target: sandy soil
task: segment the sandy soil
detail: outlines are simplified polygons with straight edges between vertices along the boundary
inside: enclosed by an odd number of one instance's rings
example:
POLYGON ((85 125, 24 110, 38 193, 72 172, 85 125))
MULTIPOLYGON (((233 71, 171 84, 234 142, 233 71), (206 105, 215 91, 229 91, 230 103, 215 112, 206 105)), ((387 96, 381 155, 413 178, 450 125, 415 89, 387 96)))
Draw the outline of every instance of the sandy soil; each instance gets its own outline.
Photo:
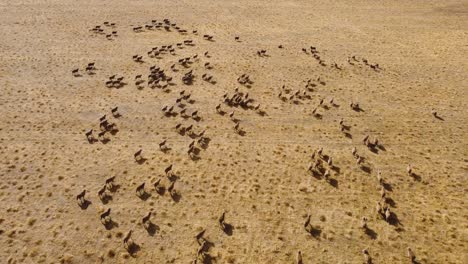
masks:
POLYGON ((367 248, 374 263, 410 263, 406 247, 412 248, 418 263, 466 263, 468 247, 467 173, 468 167, 467 83, 468 4, 464 1, 169 1, 53 1, 5 1, 0 1, 0 141, 0 231, 0 263, 189 263, 196 258, 199 246, 194 236, 205 228, 204 238, 211 243, 205 250, 206 263, 296 263, 297 252, 302 251, 303 263, 364 263, 362 250, 367 248), (160 66, 175 83, 165 89, 134 86, 135 75, 142 74, 145 81, 152 65, 160 66), (186 155, 193 138, 177 134, 175 127, 179 123, 186 127, 191 124, 196 134, 206 129, 207 147, 200 147, 197 161, 186 155), (182 89, 191 94, 192 103, 186 103, 187 114, 198 110, 199 121, 180 116, 165 117, 161 107, 174 105, 182 89), (233 95, 236 88, 249 95, 264 113, 223 104, 223 94, 233 95), (117 124, 118 131, 107 135, 109 142, 89 144, 84 133, 93 128, 95 139, 99 130, 99 116, 117 124), (320 148, 334 161, 329 180, 324 179, 327 157, 323 157, 323 171, 314 175, 308 170, 312 153, 320 148), (156 29, 135 33, 132 28, 165 19, 187 30, 188 34, 156 29), (162 54, 160 58, 149 58, 147 53, 152 47, 179 43, 191 39, 195 45, 175 49, 175 55, 162 54), (376 203, 381 200, 381 188, 377 179, 379 169, 385 183, 387 204, 393 214, 387 223, 376 211, 376 203), (171 163, 177 176, 174 187, 178 197, 157 193, 152 184, 158 180, 166 190, 171 182, 163 170, 171 163), (106 190, 111 199, 104 205, 97 193, 112 175, 119 187, 113 192, 106 190), (105 82, 114 74, 122 76, 127 84, 119 89, 106 87, 105 82), (123 237, 132 229, 132 239, 138 250, 129 253, 123 246, 123 237), (109 208, 114 225, 108 229, 100 222, 100 214, 109 208), (361 142, 365 135, 379 139, 379 146, 372 151, 361 142), (236 134, 229 114, 233 111, 245 135, 236 134), (89 32, 98 24, 107 33, 118 31, 109 41, 105 35, 89 32), (221 231, 218 220, 223 211, 232 230, 221 231), (89 206, 79 207, 76 196, 85 189, 89 206), (199 57, 185 68, 177 63, 179 59, 195 55, 199 57), (184 85, 181 78, 191 69, 195 77, 192 85, 184 85), (147 200, 137 197, 135 189, 146 182, 147 200), (146 231, 141 219, 151 211, 152 230, 146 231), (250 88, 235 81, 242 74, 250 75, 250 88), (321 66, 311 53, 309 46, 314 46, 326 66, 321 66), (358 166, 351 150, 354 146, 365 162, 358 166), (89 62, 95 62, 95 75, 88 75, 84 69, 89 62), (159 144, 164 138, 171 149, 165 153, 160 151, 159 144), (348 137, 340 129, 341 118, 350 128, 348 137), (145 162, 135 162, 134 153, 141 149, 145 162), (363 57, 381 68, 374 70, 362 62, 363 57), (309 213, 312 235, 303 226, 309 213), (368 217, 367 232, 361 228, 361 217, 368 217), (202 80, 204 73, 211 75, 215 83, 211 84, 202 80), (117 105, 121 118, 113 117, 110 110, 117 105), (359 102, 362 111, 353 111, 350 102, 359 102), (133 62, 132 55, 143 55, 143 63, 133 62), (221 116, 214 109, 219 103, 226 114, 221 116), (81 77, 74 77, 71 71, 80 68, 81 77), (305 89, 308 78, 317 86, 305 89), (353 56, 360 60, 352 65, 347 60, 353 56), (204 40, 203 34, 213 35, 213 41, 204 40), (258 56, 255 52, 264 49, 267 56, 258 56), (106 21, 116 23, 114 28, 103 25, 106 21), (412 164, 413 175, 407 173, 407 165, 412 164), (169 67, 175 63, 179 71, 173 72, 169 67), (301 95, 289 99, 299 89, 301 95), (435 108, 439 119, 430 113, 435 108), (213 69, 204 68, 207 61, 213 69))

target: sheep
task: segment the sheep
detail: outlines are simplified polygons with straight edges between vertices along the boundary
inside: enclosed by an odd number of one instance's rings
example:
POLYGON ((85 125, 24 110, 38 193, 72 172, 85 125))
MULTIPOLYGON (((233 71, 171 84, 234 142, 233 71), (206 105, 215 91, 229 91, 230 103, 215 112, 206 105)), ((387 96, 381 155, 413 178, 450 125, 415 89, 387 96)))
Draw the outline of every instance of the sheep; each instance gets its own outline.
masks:
POLYGON ((433 116, 437 118, 438 116, 438 115, 437 111, 433 108, 432 107, 431 113, 433 116))
POLYGON ((114 184, 115 178, 117 176, 113 176, 105 180, 105 187, 108 188, 106 189, 110 191, 114 188, 114 184))
POLYGON ((175 196, 176 198, 177 192, 175 189, 175 181, 172 181, 167 190, 168 190, 169 193, 172 199, 173 198, 174 200, 175 196))
POLYGON ((357 165, 361 165, 362 161, 363 163, 363 158, 361 156, 357 155, 356 159, 356 163, 357 165))
POLYGON ((382 176, 381 177, 381 173, 380 169, 378 170, 377 171, 377 175, 376 175, 378 183, 382 186, 384 182, 382 176))
POLYGON ((151 224, 150 217, 151 219, 152 212, 149 212, 148 215, 142 218, 142 223, 143 227, 147 230, 150 228, 151 224))
POLYGON ((145 182, 141 184, 142 185, 137 186, 136 191, 136 195, 140 198, 144 196, 146 192, 144 188, 145 188, 145 182))
POLYGON ((93 129, 89 130, 89 131, 85 133, 87 139, 89 143, 92 143, 94 140, 94 138, 92 134, 93 133, 93 129))
POLYGON ((368 221, 367 217, 362 217, 361 222, 361 228, 363 229, 367 229, 367 221, 368 221))
POLYGON ((206 229, 204 229, 201 231, 195 236, 196 240, 197 241, 199 245, 201 245, 207 240, 203 237, 206 231, 206 229))
POLYGON ((142 149, 141 149, 136 152, 134 154, 135 161, 137 161, 137 162, 142 160, 143 159, 142 154, 142 149))
POLYGON ((172 170, 173 166, 172 164, 168 166, 164 171, 167 177, 171 177, 173 174, 172 170))
POLYGON ((368 264, 372 264, 372 258, 371 258, 367 249, 365 249, 361 252, 364 254, 365 263, 368 264))
POLYGON ((302 255, 301 251, 298 251, 297 253, 296 260, 296 264, 303 264, 302 255))
POLYGON ((123 240, 123 244, 125 249, 128 251, 130 251, 130 250, 134 244, 133 239, 132 241, 131 237, 133 230, 130 230, 125 236, 123 240))
POLYGON ((102 131, 98 133, 98 139, 105 143, 106 143, 107 139, 108 140, 105 136, 105 135, 107 131, 102 131))
POLYGON ((411 164, 408 164, 407 169, 407 173, 409 176, 413 176, 413 170, 411 164))
POLYGON ((316 152, 319 157, 322 158, 323 147, 321 147, 316 151, 318 152, 316 152))
POLYGON ((100 127, 101 131, 105 131, 108 130, 108 129, 110 126, 109 122, 106 120, 104 120, 100 122, 100 127))
POLYGON ((385 200, 386 196, 386 192, 384 187, 382 185, 380 193, 381 195, 381 199, 385 200))
POLYGON ((356 147, 353 147, 352 150, 352 155, 355 157, 359 156, 357 155, 357 151, 356 147))
POLYGON ((207 241, 206 240, 202 242, 199 247, 197 251, 197 257, 202 257, 203 259, 202 255, 205 253, 205 249, 207 241))
POLYGON ((234 131, 239 134, 241 134, 242 130, 239 125, 240 125, 240 123, 236 123, 236 125, 234 127, 234 131))
POLYGON ((390 209, 388 206, 385 211, 385 219, 388 223, 390 221, 391 215, 390 209))
POLYGON ((115 107, 111 109, 111 112, 114 117, 117 118, 121 116, 119 112, 118 111, 118 107, 115 107))
POLYGON ((309 233, 313 232, 312 231, 312 225, 310 223, 311 219, 311 215, 309 213, 306 218, 306 220, 304 224, 305 231, 309 233))
POLYGON ((330 170, 327 169, 324 173, 324 175, 323 175, 325 180, 328 181, 329 181, 330 174, 330 170))
POLYGON ((79 69, 77 68, 72 70, 72 75, 75 77, 79 77, 80 76, 79 71, 79 69))
POLYGON ((86 202, 85 196, 86 192, 86 190, 84 190, 76 196, 76 198, 77 202, 80 207, 84 206, 86 202))
POLYGON ((191 115, 192 119, 196 120, 201 118, 198 116, 198 111, 194 111, 191 115))
POLYGON ((160 150, 164 152, 168 150, 169 149, 167 145, 166 146, 167 140, 163 140, 163 141, 159 143, 159 146, 160 150))
POLYGON ((219 226, 222 231, 225 231, 227 226, 225 222, 225 213, 227 212, 223 211, 222 215, 218 218, 218 222, 219 226))
POLYGON ((218 104, 215 109, 216 109, 216 112, 221 115, 223 115, 226 113, 222 110, 221 109, 221 104, 218 104))
POLYGON ((416 261, 416 257, 414 253, 410 247, 407 247, 407 254, 408 258, 410 258, 411 263, 417 263, 416 261))
POLYGON ((376 208, 375 206, 377 214, 381 217, 383 216, 382 212, 383 212, 382 206, 381 206, 380 202, 376 202, 376 208))
POLYGON ((369 137, 369 135, 366 135, 362 140, 363 144, 366 145, 367 145, 369 137))
POLYGON ((109 209, 100 215, 100 219, 101 223, 105 226, 106 226, 113 222, 112 221, 110 216, 111 208, 109 208, 109 209))
POLYGON ((156 192, 161 195, 162 193, 163 195, 164 187, 160 184, 161 180, 161 179, 158 179, 153 185, 155 189, 156 192))
POLYGON ((100 200, 104 202, 106 200, 107 196, 106 192, 105 194, 106 189, 106 185, 104 185, 98 192, 98 196, 100 199, 100 200))

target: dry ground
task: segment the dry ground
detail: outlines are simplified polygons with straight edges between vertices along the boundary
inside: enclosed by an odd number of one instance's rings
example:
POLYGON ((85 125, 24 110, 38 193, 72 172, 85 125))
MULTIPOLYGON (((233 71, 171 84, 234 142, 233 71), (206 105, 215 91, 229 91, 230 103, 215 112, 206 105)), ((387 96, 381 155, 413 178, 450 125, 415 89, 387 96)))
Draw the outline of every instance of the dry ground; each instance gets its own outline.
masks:
POLYGON ((367 248, 375 263, 409 263, 405 248, 411 246, 420 263, 467 263, 467 173, 468 167, 467 82, 468 4, 463 1, 192 1, 68 1, 1 1, 0 6, 0 161, 0 263, 188 263, 194 259, 198 245, 193 236, 204 228, 213 246, 209 251, 213 263, 294 263, 297 250, 303 251, 304 263, 363 263, 362 249, 367 248), (229 117, 216 114, 215 109, 226 92, 231 93, 237 87, 261 104, 267 115, 261 116, 250 110, 235 109, 246 135, 236 135, 229 117), (160 197, 148 186, 151 197, 144 202, 134 195, 136 186, 144 182, 148 185, 158 179, 168 186, 163 170, 172 163, 180 178, 175 185, 181 196, 177 203, 166 194, 160 197), (194 125, 199 130, 206 129, 211 142, 198 161, 191 161, 186 153, 190 138, 178 135, 174 130, 175 123, 181 122, 194 125), (123 117, 115 119, 120 131, 106 143, 87 144, 84 132, 92 128, 98 131, 98 118, 118 105, 123 117), (176 84, 167 94, 159 89, 137 89, 132 81, 136 74, 147 75, 149 65, 159 65, 173 76, 176 84), (188 106, 190 110, 200 110, 201 122, 163 117, 161 106, 173 103, 183 88, 191 92, 195 103, 188 106), (321 146, 341 170, 331 172, 336 186, 311 176, 307 169, 311 152, 321 146), (375 175, 378 168, 391 187, 392 210, 401 222, 392 226, 376 216, 375 205, 380 195, 375 175), (306 79, 319 77, 327 82, 310 93, 313 98, 296 105, 277 98, 282 84, 293 90, 303 89, 306 79), (133 63, 131 55, 145 55, 151 47, 177 43, 185 39, 193 39, 196 46, 178 50, 176 56, 164 55, 162 59, 144 58, 144 64, 133 63), (131 27, 167 18, 190 30, 198 29, 199 35, 149 31, 134 33, 131 27), (180 79, 185 70, 173 74, 168 68, 176 59, 195 54, 202 58, 191 66, 197 76, 193 85, 185 86, 180 79), (97 192, 109 176, 115 176, 120 188, 107 205, 98 200, 97 192), (119 36, 113 41, 92 34, 87 30, 105 21, 115 22, 119 36), (316 46, 326 63, 337 62, 344 70, 321 66, 300 48, 316 46), (122 235, 131 229, 140 251, 130 257, 122 246, 122 235), (361 144, 361 138, 367 134, 378 137, 386 150, 373 153, 361 144), (71 70, 94 60, 98 69, 94 76, 72 77, 71 70), (339 106, 319 110, 323 119, 313 119, 311 112, 321 98, 333 98, 339 106), (104 83, 111 74, 123 75, 130 84, 120 89, 107 89, 104 83), (352 67, 346 60, 352 54, 378 64, 384 69, 377 72, 361 64, 352 67), (159 230, 151 237, 139 222, 151 209, 154 213, 152 220, 159 230), (112 207, 111 217, 119 225, 107 231, 99 221, 99 213, 112 207), (351 154, 354 145, 365 158, 371 172, 360 171, 351 154), (225 209, 227 222, 234 226, 231 236, 225 234, 217 227, 217 219, 225 209), (312 215, 312 224, 322 232, 315 238, 304 232, 303 223, 308 212, 312 215), (92 204, 84 211, 77 206, 75 196, 84 189, 88 190, 87 198, 92 204), (375 237, 365 235, 359 227, 361 216, 367 216, 375 237), (342 117, 351 127, 352 140, 343 136, 337 124, 342 117), (245 72, 255 82, 250 89, 239 85, 235 79, 245 72), (136 164, 132 154, 141 147, 147 160, 144 164, 136 164), (166 154, 159 151, 158 143, 165 138, 173 149, 166 154), (202 81, 199 76, 206 72, 212 74, 217 82, 213 85, 202 81), (351 111, 350 101, 359 101, 364 112, 351 111), (409 162, 419 178, 411 178, 405 173, 409 162), (254 53, 265 48, 270 57, 260 58, 254 53), (214 42, 203 41, 202 34, 214 34, 214 42), (436 108, 443 120, 433 118, 431 108, 436 108), (210 62, 214 67, 211 71, 203 68, 203 62, 210 62), (207 50, 212 58, 201 56, 207 50), (241 42, 233 41, 239 35, 241 42))

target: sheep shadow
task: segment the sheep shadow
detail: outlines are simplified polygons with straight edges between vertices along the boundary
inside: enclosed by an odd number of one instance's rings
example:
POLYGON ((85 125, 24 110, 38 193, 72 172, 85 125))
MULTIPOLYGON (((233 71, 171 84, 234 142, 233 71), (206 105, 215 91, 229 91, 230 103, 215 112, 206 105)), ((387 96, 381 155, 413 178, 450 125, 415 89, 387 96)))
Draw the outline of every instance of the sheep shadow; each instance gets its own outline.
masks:
POLYGON ((141 248, 138 244, 134 243, 132 243, 132 244, 128 246, 127 251, 130 255, 131 256, 135 258, 137 253, 141 250, 141 248))
POLYGON ((345 136, 346 137, 350 139, 352 139, 353 138, 351 134, 347 132, 343 132, 345 136))
POLYGON ((172 199, 175 203, 177 203, 181 200, 182 196, 180 193, 176 192, 176 193, 170 195, 172 199))
POLYGON ((239 131, 238 134, 243 137, 244 135, 245 137, 246 133, 243 129, 242 131, 239 131))
POLYGON ((372 170, 371 169, 369 166, 365 165, 361 166, 360 165, 360 169, 365 172, 369 174, 370 174, 372 170))
POLYGON ((116 221, 110 220, 109 221, 103 224, 106 230, 111 230, 115 227, 119 227, 118 223, 114 222, 116 221))
POLYGON ((411 176, 415 181, 421 182, 422 178, 422 177, 415 173, 411 173, 410 177, 411 176))
POLYGON ((100 199, 103 204, 107 204, 114 199, 113 198, 113 197, 109 195, 106 195, 101 198, 103 199, 100 199))
POLYGON ((79 205, 82 210, 86 210, 92 203, 92 202, 88 200, 83 200, 85 201, 81 204, 79 204, 79 205))
POLYGON ((99 141, 103 144, 108 144, 106 143, 110 142, 110 139, 108 138, 104 138, 99 141))
POLYGON ((160 229, 161 228, 157 225, 151 222, 147 225, 149 226, 146 228, 147 233, 151 236, 154 236, 160 229))
POLYGON ((145 158, 141 158, 135 161, 140 165, 143 164, 148 160, 145 158))
POLYGON ((385 190, 389 191, 393 191, 393 189, 391 185, 392 184, 386 183, 384 182, 382 185, 385 190))
POLYGON ((120 185, 118 184, 113 184, 111 188, 108 190, 113 193, 114 193, 120 189, 120 185))
POLYGON ((386 197, 385 200, 385 202, 391 206, 391 207, 396 208, 396 204, 394 200, 392 198, 388 197, 386 197))
POLYGON ((366 227, 364 231, 366 235, 370 237, 373 240, 377 239, 378 234, 372 229, 368 227, 366 227))
POLYGON ((319 239, 322 233, 322 230, 320 228, 316 227, 312 227, 309 233, 310 235, 316 239, 319 239))
POLYGON ((365 112, 362 108, 358 107, 360 108, 352 108, 353 111, 358 112, 365 112))
POLYGON ((398 216, 393 212, 391 212, 388 221, 389 224, 397 227, 398 226, 403 226, 398 218, 398 216))
POLYGON ((231 236, 233 235, 234 226, 230 224, 225 223, 224 225, 224 229, 222 230, 226 235, 231 236))
POLYGON ((335 179, 329 179, 328 182, 332 187, 333 185, 333 187, 338 189, 338 185, 339 185, 337 180, 335 179))
POLYGON ((439 116, 435 116, 436 119, 443 121, 445 121, 445 119, 443 119, 443 118, 439 116))
POLYGON ((331 170, 335 171, 338 175, 339 174, 341 173, 341 169, 337 166, 331 166, 331 170))

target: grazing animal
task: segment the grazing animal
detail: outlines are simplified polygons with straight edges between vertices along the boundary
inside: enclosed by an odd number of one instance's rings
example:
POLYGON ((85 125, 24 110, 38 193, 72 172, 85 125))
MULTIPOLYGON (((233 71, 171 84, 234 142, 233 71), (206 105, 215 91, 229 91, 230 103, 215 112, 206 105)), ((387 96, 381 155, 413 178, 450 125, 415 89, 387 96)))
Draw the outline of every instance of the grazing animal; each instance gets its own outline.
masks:
POLYGON ((175 181, 172 181, 169 187, 168 186, 168 191, 170 195, 172 198, 176 197, 177 193, 175 189, 175 181))
POLYGON ((409 176, 413 176, 413 170, 411 164, 408 164, 407 169, 407 173, 409 176))
POLYGON ((234 127, 235 132, 239 134, 243 131, 242 130, 240 127, 240 123, 236 123, 236 125, 234 127))
POLYGON ((225 231, 227 226, 226 227, 225 218, 225 213, 227 212, 223 211, 222 215, 218 218, 218 222, 219 226, 222 231, 225 231))
POLYGON ((149 228, 151 223, 150 219, 152 214, 152 212, 149 212, 148 215, 142 218, 142 223, 144 228, 147 229, 149 228))
POLYGON ((202 231, 198 233, 195 237, 197 242, 198 242, 199 245, 201 245, 207 240, 203 237, 206 231, 206 229, 203 229, 202 231))
POLYGON ((408 247, 407 250, 407 255, 411 262, 412 263, 416 263, 416 257, 414 253, 410 247, 408 247))
POLYGON ((138 150, 135 154, 134 152, 134 157, 136 161, 138 161, 142 160, 143 156, 142 158, 142 149, 138 150))
POLYGON ((92 128, 91 130, 85 133, 87 139, 90 144, 94 139, 93 134, 92 136, 93 130, 92 128))
POLYGON ((105 185, 105 186, 109 191, 113 189, 114 188, 114 184, 115 178, 117 176, 113 176, 111 177, 107 179, 106 178, 105 185))
POLYGON ((140 184, 142 185, 137 186, 136 191, 136 195, 141 198, 146 193, 144 187, 145 189, 145 183, 140 184))
POLYGON ((169 149, 167 145, 166 144, 167 140, 163 140, 160 144, 159 142, 159 147, 162 152, 163 150, 163 152, 168 150, 169 149))
POLYGON ((76 198, 77 202, 80 207, 84 205, 86 201, 85 198, 86 190, 84 190, 76 196, 76 198))
POLYGON ((101 201, 105 201, 105 200, 107 196, 106 192, 105 194, 106 189, 106 185, 104 185, 98 192, 98 197, 99 197, 101 201))
POLYGON ((297 253, 296 260, 296 264, 303 264, 302 255, 301 251, 298 251, 297 253))
POLYGON ((309 213, 306 218, 306 220, 304 224, 305 231, 309 233, 313 232, 312 231, 312 225, 310 223, 311 219, 311 215, 309 213))
POLYGON ((173 175, 172 170, 173 166, 172 164, 168 166, 164 171, 167 177, 171 177, 173 175))
POLYGON ((364 256, 365 262, 367 264, 372 264, 372 258, 371 258, 367 249, 364 249, 362 252, 364 256))
POLYGON ((120 113, 118 111, 118 107, 113 108, 111 110, 112 114, 115 118, 120 117, 120 113))
POLYGON ((352 151, 352 155, 355 157, 359 156, 357 155, 357 151, 356 147, 353 147, 352 151))
POLYGON ((112 221, 110 217, 111 208, 109 208, 109 209, 100 215, 100 220, 102 224, 106 226, 107 225, 112 221))
POLYGON ((366 229, 367 229, 367 221, 368 221, 367 217, 362 217, 361 222, 361 228, 366 229))
POLYGON ((382 211, 383 213, 382 207, 380 203, 381 202, 376 202, 376 210, 377 214, 381 217, 383 216, 382 211))
POLYGON ((107 131, 102 131, 98 133, 98 136, 99 140, 103 141, 104 142, 108 140, 106 138, 105 135, 107 131))
POLYGON ((124 247, 126 250, 130 250, 130 249, 134 244, 133 240, 131 239, 132 231, 131 229, 125 236, 123 240, 123 243, 124 247))
POLYGON ((391 217, 391 214, 390 209, 388 206, 385 211, 385 219, 388 223, 391 217))

